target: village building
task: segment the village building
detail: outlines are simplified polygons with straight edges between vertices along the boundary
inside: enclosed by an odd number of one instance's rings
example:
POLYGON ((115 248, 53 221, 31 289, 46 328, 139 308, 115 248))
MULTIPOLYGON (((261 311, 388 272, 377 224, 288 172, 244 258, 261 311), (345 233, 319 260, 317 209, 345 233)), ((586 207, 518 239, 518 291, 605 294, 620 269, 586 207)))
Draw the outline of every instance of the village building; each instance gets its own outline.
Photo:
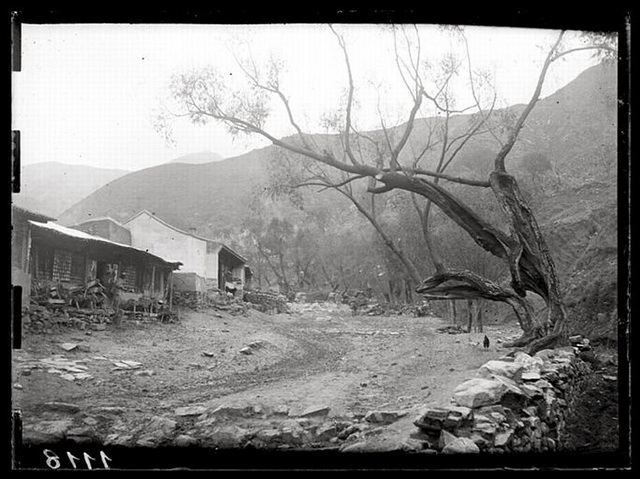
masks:
POLYGON ((198 235, 191 231, 185 231, 170 224, 146 210, 142 210, 123 224, 131 232, 132 246, 152 252, 157 255, 169 258, 178 258, 183 265, 179 273, 175 273, 175 286, 177 290, 201 292, 235 290, 237 294, 246 287, 250 272, 245 258, 229 247, 219 242, 198 235))
POLYGON ((45 223, 29 221, 31 228, 31 267, 32 283, 37 292, 45 291, 53 285, 71 291, 83 288, 96 279, 103 285, 107 285, 111 278, 119 277, 124 273, 122 280, 125 291, 122 295, 123 301, 147 299, 154 301, 170 301, 171 294, 172 272, 180 267, 180 262, 169 261, 146 251, 118 243, 74 229, 64 227, 52 222, 45 223))
POLYGON ((28 305, 31 292, 31 271, 29 266, 31 243, 30 227, 29 220, 41 222, 53 221, 55 219, 45 215, 33 212, 12 204, 12 219, 11 276, 12 286, 21 288, 21 304, 28 305))
POLYGON ((69 226, 71 228, 82 231, 91 235, 101 237, 112 241, 118 243, 132 246, 131 233, 128 228, 113 219, 108 217, 102 218, 94 218, 75 225, 69 226))

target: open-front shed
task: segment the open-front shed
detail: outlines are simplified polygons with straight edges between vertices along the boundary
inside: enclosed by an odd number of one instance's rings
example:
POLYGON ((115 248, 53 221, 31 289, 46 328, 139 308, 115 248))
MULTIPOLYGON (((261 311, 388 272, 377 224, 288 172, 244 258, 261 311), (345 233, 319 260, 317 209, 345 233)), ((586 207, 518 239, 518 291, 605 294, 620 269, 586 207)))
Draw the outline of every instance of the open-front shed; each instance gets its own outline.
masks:
POLYGON ((179 268, 180 262, 167 260, 148 252, 131 246, 118 243, 80 231, 64 227, 52 222, 43 223, 29 220, 31 227, 31 259, 32 295, 39 294, 52 288, 61 288, 67 291, 82 291, 97 280, 103 285, 109 284, 113 278, 121 278, 124 289, 123 299, 171 302, 173 271, 179 268))

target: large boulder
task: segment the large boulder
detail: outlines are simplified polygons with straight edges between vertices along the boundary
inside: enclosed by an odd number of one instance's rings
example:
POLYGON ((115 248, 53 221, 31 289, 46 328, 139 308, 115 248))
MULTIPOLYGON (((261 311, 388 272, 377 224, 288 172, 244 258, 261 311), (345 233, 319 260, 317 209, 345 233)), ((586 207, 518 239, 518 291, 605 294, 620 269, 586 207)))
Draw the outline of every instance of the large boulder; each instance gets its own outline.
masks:
POLYGON ((525 367, 523 363, 514 361, 512 362, 497 360, 491 360, 481 366, 478 370, 476 374, 477 377, 491 379, 495 376, 501 376, 518 381, 525 367))
POLYGON ((497 404, 508 389, 504 383, 495 379, 475 378, 464 382, 454 389, 454 400, 458 405, 473 408, 488 405, 497 404))

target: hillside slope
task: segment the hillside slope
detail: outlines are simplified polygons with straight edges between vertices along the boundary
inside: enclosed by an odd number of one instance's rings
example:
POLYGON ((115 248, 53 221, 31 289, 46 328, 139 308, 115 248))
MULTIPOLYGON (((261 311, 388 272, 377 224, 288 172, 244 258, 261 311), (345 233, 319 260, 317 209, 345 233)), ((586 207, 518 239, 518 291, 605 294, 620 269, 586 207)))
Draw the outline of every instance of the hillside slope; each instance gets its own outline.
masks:
POLYGON ((207 163, 224 160, 222 156, 217 153, 209 151, 201 151, 203 152, 190 153, 171 160, 166 163, 181 163, 196 164, 207 163))
POLYGON ((172 224, 184 229, 195 228, 199 234, 214 236, 218 228, 236 225, 246 213, 247 204, 254 186, 266 177, 265 161, 272 149, 256 150, 237 158, 215 162, 196 164, 173 162, 131 173, 97 190, 64 212, 59 219, 60 223, 69 225, 94 217, 109 216, 119 221, 125 221, 142 209, 147 209, 172 224))
MULTIPOLYGON (((530 191, 535 212, 546 237, 567 297, 573 327, 602 336, 615 337, 617 310, 615 295, 617 284, 617 81, 615 67, 599 65, 587 70, 566 86, 538 103, 525 124, 518 142, 507 160, 507 169, 521 181, 521 187, 530 191), (546 158, 548 168, 541 173, 543 189, 533 190, 529 180, 531 155, 546 158)), ((267 179, 269 161, 278 151, 273 147, 266 147, 235 158, 204 164, 171 163, 129 174, 110 183, 73 206, 60 217, 61 223, 70 224, 95 216, 110 216, 122 222, 144 207, 181 228, 196 228, 197 233, 215 238, 222 231, 229 233, 237 229, 248 212, 248 203, 254 187, 267 179)), ((481 178, 487 173, 487 162, 498 149, 489 134, 469 141, 449 172, 462 172, 465 176, 481 178)), ((419 151, 425 136, 419 131, 423 124, 418 123, 410 148, 419 151)), ((468 116, 458 115, 451 124, 459 126, 469 121, 468 116)), ((507 110, 517 114, 524 106, 516 105, 507 110)), ((334 199, 324 194, 315 196, 331 203, 334 199)))
POLYGON ((129 171, 117 169, 107 169, 92 167, 84 165, 73 165, 56 162, 43 162, 22 167, 21 193, 12 195, 12 201, 19 206, 51 216, 56 217, 71 206, 102 186, 116 179, 129 173, 129 171))

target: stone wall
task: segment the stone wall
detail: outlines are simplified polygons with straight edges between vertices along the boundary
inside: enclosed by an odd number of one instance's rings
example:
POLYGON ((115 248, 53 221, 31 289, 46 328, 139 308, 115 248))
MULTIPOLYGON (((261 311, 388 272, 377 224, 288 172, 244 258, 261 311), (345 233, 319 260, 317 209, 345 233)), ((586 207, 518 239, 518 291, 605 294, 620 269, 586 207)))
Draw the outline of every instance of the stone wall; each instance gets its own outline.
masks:
POLYGON ((421 430, 418 434, 428 447, 444 453, 476 452, 538 452, 567 450, 572 447, 565 438, 565 421, 570 415, 573 402, 588 388, 594 377, 590 366, 579 358, 581 349, 587 349, 589 345, 580 343, 577 347, 570 347, 541 351, 532 357, 523 352, 515 352, 496 360, 489 361, 479 368, 475 377, 459 385, 455 390, 451 405, 447 407, 425 407, 413 422, 421 430))
POLYGON ((243 294, 243 300, 252 305, 252 307, 268 314, 275 313, 290 313, 291 309, 287 303, 287 299, 283 295, 261 291, 245 291, 243 294))

